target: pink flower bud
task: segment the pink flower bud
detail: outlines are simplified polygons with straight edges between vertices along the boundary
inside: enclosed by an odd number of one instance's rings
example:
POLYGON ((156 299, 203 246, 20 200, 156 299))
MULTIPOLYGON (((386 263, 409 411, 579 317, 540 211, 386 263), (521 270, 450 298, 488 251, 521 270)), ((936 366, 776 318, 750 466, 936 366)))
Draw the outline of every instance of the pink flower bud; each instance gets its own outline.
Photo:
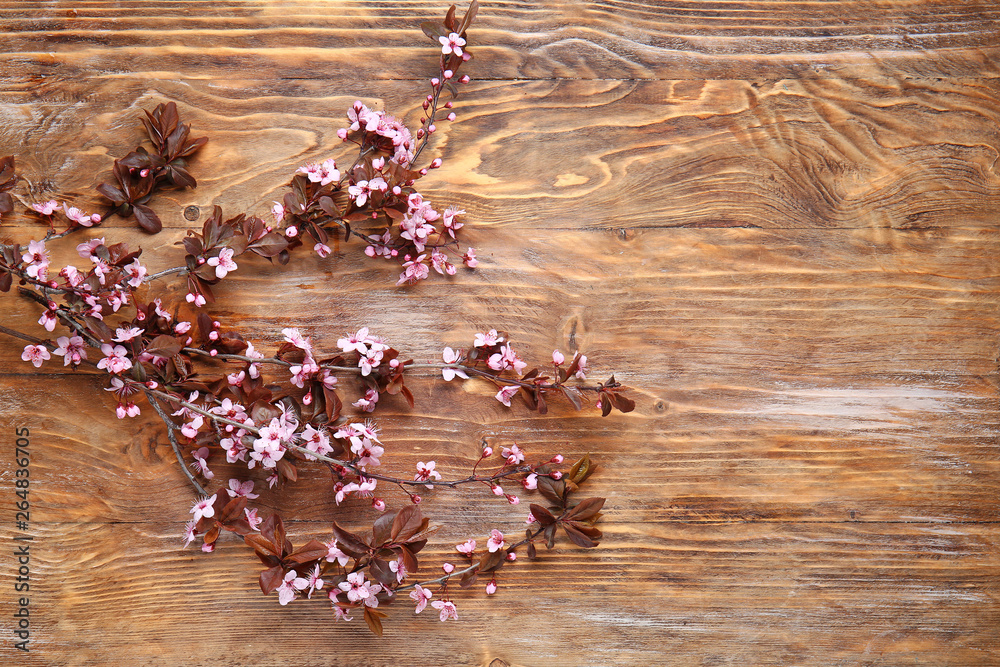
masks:
POLYGON ((502 488, 498 485, 493 485, 492 484, 491 489, 494 495, 501 496, 499 495, 504 495, 504 492, 502 488))
POLYGON ((451 79, 454 75, 453 71, 449 69, 444 71, 443 74, 444 79, 451 79))
POLYGON ((436 130, 436 126, 432 124, 427 128, 428 133, 434 133, 436 130))
POLYGON ((209 355, 213 357, 217 356, 219 350, 213 349, 211 351, 210 349, 209 355))
POLYGON ((431 79, 431 82, 432 86, 436 87, 440 84, 440 80, 436 77, 435 77, 431 79))
POLYGON ((553 363, 557 366, 561 365, 565 360, 565 356, 557 349, 552 352, 553 363))
POLYGON ((558 471, 553 471, 550 475, 551 478, 557 480, 561 479, 562 475, 562 472, 558 471))
POLYGON ((439 158, 435 158, 430 165, 430 168, 434 169, 439 168, 441 167, 443 163, 441 159, 439 158))
POLYGON ((489 582, 486 587, 486 593, 489 595, 493 595, 497 590, 497 585, 495 579, 489 582))
POLYGON ((550 459, 550 462, 558 464, 563 462, 565 457, 561 456, 563 455, 557 454, 550 459))
POLYGON ((413 504, 419 504, 422 500, 420 496, 416 494, 410 494, 410 499, 413 504))
POLYGON ((379 512, 386 512, 386 504, 384 500, 380 498, 375 498, 372 504, 375 509, 379 512))
POLYGON ((488 447, 484 447, 482 454, 482 458, 488 458, 493 455, 493 450, 491 447, 487 446, 488 447))
POLYGON ((463 75, 459 80, 459 82, 463 84, 467 84, 471 80, 469 76, 467 75, 463 75))
POLYGON ((512 562, 516 560, 517 557, 515 552, 512 551, 507 554, 507 560, 512 562))
POLYGON ((513 505, 518 505, 520 501, 519 500, 518 496, 511 494, 505 494, 505 496, 510 504, 513 505))
POLYGON ((347 130, 344 128, 340 128, 337 132, 337 136, 342 140, 346 141, 348 134, 347 130))
POLYGON ((444 563, 442 566, 442 570, 447 574, 451 574, 454 570, 454 566, 450 563, 444 563))
POLYGON ((455 113, 453 112, 448 114, 447 119, 447 120, 451 121, 455 121, 457 117, 455 113))

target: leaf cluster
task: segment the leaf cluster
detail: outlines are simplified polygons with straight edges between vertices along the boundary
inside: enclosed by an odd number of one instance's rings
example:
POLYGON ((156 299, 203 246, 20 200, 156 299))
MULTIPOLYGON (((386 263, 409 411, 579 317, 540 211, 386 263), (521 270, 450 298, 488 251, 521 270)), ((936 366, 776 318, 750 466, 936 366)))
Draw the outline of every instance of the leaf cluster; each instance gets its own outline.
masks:
POLYGON ((206 137, 190 138, 190 125, 180 121, 176 103, 170 102, 166 104, 159 104, 152 112, 146 111, 142 121, 154 150, 150 153, 145 147, 139 146, 123 158, 115 160, 112 172, 114 182, 103 182, 97 186, 98 192, 111 201, 113 206, 111 212, 127 218, 134 215, 141 228, 150 233, 158 233, 162 228, 162 223, 154 210, 147 205, 156 190, 167 187, 182 188, 197 186, 196 180, 188 170, 188 158, 202 148, 208 141, 206 137))

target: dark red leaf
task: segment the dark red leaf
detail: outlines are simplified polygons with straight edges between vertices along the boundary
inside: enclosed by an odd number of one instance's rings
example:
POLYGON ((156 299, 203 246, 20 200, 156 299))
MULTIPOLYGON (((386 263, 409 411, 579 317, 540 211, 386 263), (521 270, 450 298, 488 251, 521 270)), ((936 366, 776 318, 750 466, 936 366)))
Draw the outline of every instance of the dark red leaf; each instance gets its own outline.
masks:
POLYGON ((162 230, 162 224, 156 213, 150 207, 140 204, 134 204, 134 211, 136 219, 140 226, 146 231, 150 233, 157 233, 162 230))
POLYGON ((556 522, 556 518, 545 508, 536 504, 530 504, 529 507, 531 513, 541 525, 546 526, 556 522))

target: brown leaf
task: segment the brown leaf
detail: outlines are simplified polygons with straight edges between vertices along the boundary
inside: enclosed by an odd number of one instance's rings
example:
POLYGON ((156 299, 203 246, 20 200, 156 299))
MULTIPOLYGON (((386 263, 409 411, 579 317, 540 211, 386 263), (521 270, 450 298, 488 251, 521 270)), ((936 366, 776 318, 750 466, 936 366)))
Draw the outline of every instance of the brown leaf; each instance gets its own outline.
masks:
POLYGON ((530 504, 529 507, 531 513, 541 525, 546 526, 555 523, 556 519, 548 510, 541 506, 536 504, 530 504))
POLYGON ((285 558, 284 560, 289 563, 301 564, 320 559, 325 557, 329 552, 328 547, 314 538, 285 558))
POLYGON ((597 515, 605 502, 605 498, 595 497, 584 499, 574 507, 568 511, 565 518, 577 521, 585 521, 590 519, 597 515))
POLYGON ((364 619, 370 630, 376 635, 380 637, 383 635, 383 628, 381 620, 388 615, 370 607, 364 605, 364 619))
POLYGON ((150 207, 140 204, 134 204, 133 208, 137 222, 146 231, 150 233, 159 233, 162 229, 162 224, 156 213, 150 207))
POLYGON ((259 579, 259 585, 264 595, 268 595, 277 589, 283 581, 284 577, 283 567, 278 565, 261 572, 259 579))
POLYGON ((367 544, 357 535, 341 527, 335 522, 333 524, 333 532, 339 548, 347 554, 357 559, 368 552, 369 548, 367 544))
POLYGON ((394 542, 405 542, 422 530, 426 525, 426 521, 423 517, 418 506, 412 504, 404 507, 395 515, 392 525, 391 534, 391 540, 394 542))

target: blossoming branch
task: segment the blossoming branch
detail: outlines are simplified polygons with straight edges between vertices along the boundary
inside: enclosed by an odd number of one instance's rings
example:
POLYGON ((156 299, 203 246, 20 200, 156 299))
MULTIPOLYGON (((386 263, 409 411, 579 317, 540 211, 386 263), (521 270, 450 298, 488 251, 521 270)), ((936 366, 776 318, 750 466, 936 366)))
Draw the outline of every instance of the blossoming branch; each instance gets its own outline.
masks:
MULTIPOLYGON (((89 213, 59 200, 29 202, 26 209, 49 229, 43 239, 0 247, 0 287, 39 304, 39 324, 47 333, 62 332, 53 340, 0 325, 0 331, 25 343, 21 359, 37 368, 49 362, 105 377, 120 419, 139 418, 147 404, 161 419, 178 462, 198 496, 184 532, 185 546, 200 537, 202 551, 213 552, 223 530, 240 535, 265 566, 258 579, 264 594, 276 593, 281 606, 323 590, 337 619, 350 620, 359 612, 371 630, 381 635, 385 607, 407 590, 418 614, 430 603, 443 621, 459 617, 448 586, 456 577, 461 588, 487 577, 486 594, 497 593, 499 572, 523 547, 532 559, 537 541, 553 549, 558 528, 578 547, 596 547, 602 498, 571 498, 596 468, 586 456, 565 470, 561 454, 531 458, 516 442, 495 448, 484 442, 468 475, 445 480, 434 460, 420 461, 406 477, 381 471, 387 447, 377 423, 364 417, 389 397, 399 396, 412 407, 415 399, 406 383, 415 372, 494 385, 496 400, 510 408, 515 397, 543 415, 552 399, 565 399, 578 410, 591 402, 606 416, 614 409, 627 413, 636 406, 616 380, 588 384, 591 360, 579 352, 568 357, 556 349, 547 363, 534 366, 522 359, 506 331, 478 332, 466 349, 443 348, 441 363, 416 363, 366 327, 338 339, 336 351, 321 351, 297 326, 284 327, 280 345, 268 357, 241 333, 205 312, 225 278, 253 263, 253 255, 286 264, 301 245, 327 258, 331 233, 360 240, 366 255, 399 264, 398 285, 413 284, 435 272, 446 276, 477 265, 475 250, 458 245, 464 211, 454 205, 439 211, 415 187, 417 180, 442 165, 439 158, 420 168, 417 160, 442 120, 454 121, 453 103, 441 99, 470 78, 457 72, 470 58, 467 30, 478 11, 475 1, 460 22, 452 5, 443 21, 421 26, 441 51, 439 70, 422 105, 421 127, 412 133, 400 120, 356 101, 337 135, 357 152, 344 170, 331 158, 299 168, 269 221, 244 213, 226 219, 219 207, 182 241, 183 264, 151 274, 137 250, 96 237, 75 247, 85 266, 52 267, 46 244, 100 224, 111 215, 133 217, 150 234, 163 227, 150 203, 157 189, 196 187, 189 160, 208 140, 194 137, 173 103, 160 105, 141 118, 152 148, 140 147, 114 162, 112 180, 96 187, 111 204, 103 213, 89 213), (437 527, 421 514, 421 502, 435 490, 472 484, 512 505, 520 504, 520 492, 538 492, 548 504, 530 504, 524 539, 513 541, 494 528, 480 551, 473 536, 455 547, 461 564, 443 563, 439 575, 416 582, 417 556, 437 527), (292 547, 279 514, 262 517, 252 503, 255 485, 291 486, 306 465, 323 466, 331 476, 330 494, 337 505, 360 500, 371 505, 377 515, 368 532, 351 532, 334 521, 332 539, 292 547), (184 292, 146 300, 148 286, 169 274, 185 277, 184 292), (220 465, 246 471, 209 492, 220 465), (389 494, 398 494, 403 508, 389 511, 389 494), (345 390, 352 409, 345 414, 345 390)), ((13 156, 0 159, 0 216, 14 211, 13 192, 18 183, 13 156)))

